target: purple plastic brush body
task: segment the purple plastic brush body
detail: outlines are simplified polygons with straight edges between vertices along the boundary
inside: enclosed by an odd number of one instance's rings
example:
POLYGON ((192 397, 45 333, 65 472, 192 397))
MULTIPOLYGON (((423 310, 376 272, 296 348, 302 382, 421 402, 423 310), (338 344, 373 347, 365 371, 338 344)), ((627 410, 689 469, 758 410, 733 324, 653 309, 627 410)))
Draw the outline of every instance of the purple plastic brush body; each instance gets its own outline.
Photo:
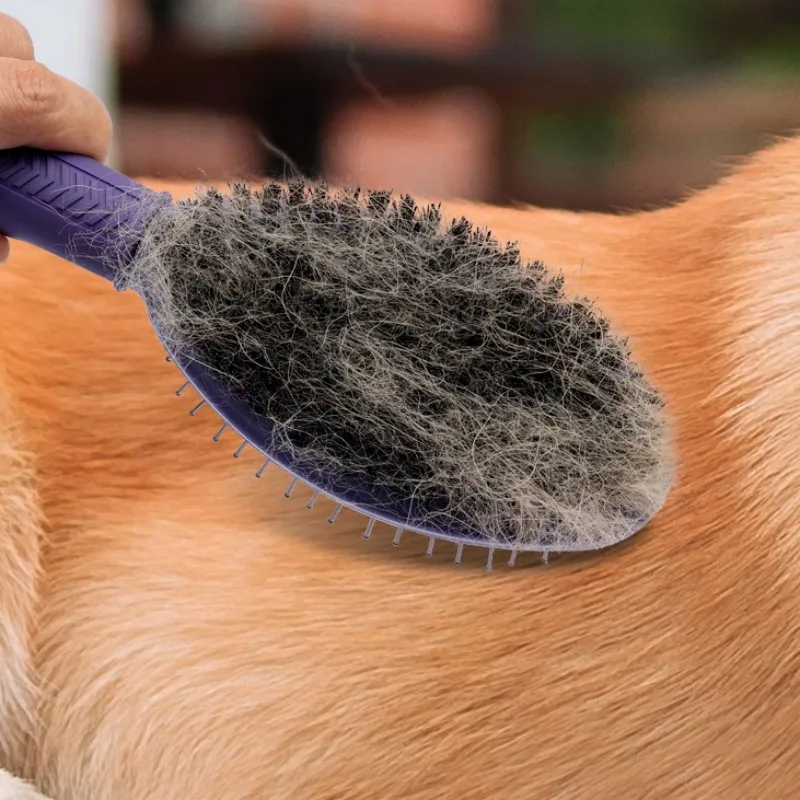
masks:
MULTIPOLYGON (((116 284, 117 273, 112 264, 123 267, 135 257, 141 234, 155 213, 173 203, 169 194, 154 192, 131 179, 91 159, 77 155, 45 152, 28 148, 0 151, 0 228, 5 235, 30 243, 88 270, 116 284)), ((565 550, 564 545, 550 547, 539 542, 528 547, 487 541, 479 536, 441 523, 430 525, 419 521, 426 515, 422 509, 382 497, 373 488, 324 485, 312 477, 314 471, 292 461, 287 454, 270 452, 271 430, 269 422, 256 416, 245 401, 231 393, 188 354, 171 351, 165 346, 171 357, 207 404, 250 445, 290 474, 337 502, 390 525, 453 542, 509 550, 565 550)), ((630 516, 630 529, 619 540, 637 531, 647 521, 630 516)), ((163 340, 155 323, 155 333, 163 340)))

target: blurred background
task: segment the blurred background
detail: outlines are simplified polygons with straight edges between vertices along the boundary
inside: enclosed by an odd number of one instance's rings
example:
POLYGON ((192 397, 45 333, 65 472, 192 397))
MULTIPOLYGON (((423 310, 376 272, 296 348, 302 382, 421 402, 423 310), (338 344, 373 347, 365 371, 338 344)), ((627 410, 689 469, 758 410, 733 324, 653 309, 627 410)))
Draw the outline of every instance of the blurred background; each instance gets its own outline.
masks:
POLYGON ((194 179, 291 175, 290 163, 306 175, 436 197, 459 197, 497 203, 525 202, 578 209, 610 210, 661 204, 714 181, 726 158, 742 155, 800 126, 800 2, 796 0, 295 0, 9 0, 0 0, 1 9, 24 20, 35 36, 39 59, 102 95, 118 121, 113 164, 133 174, 194 179))

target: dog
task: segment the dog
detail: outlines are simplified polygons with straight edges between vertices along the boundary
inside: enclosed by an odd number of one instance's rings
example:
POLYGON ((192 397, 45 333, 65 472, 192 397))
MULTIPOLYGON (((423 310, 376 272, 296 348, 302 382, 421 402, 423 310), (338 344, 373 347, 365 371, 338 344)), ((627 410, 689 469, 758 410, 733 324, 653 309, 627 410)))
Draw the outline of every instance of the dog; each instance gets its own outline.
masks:
MULTIPOLYGON (((727 800, 797 798, 800 779, 800 238, 800 136, 780 139, 738 164, 716 184, 667 207, 640 212, 605 214, 444 202, 445 215, 466 217, 566 277, 566 290, 595 299, 663 397, 675 431, 677 478, 663 510, 631 540, 604 551, 484 568, 485 552, 467 550, 461 568, 444 542, 426 559, 423 537, 407 536, 398 550, 381 524, 365 543, 362 516, 344 511, 334 526, 324 523, 333 503, 283 499, 287 478, 277 468, 256 481, 257 456, 231 459, 236 440, 210 441, 219 424, 212 413, 186 414, 197 399, 174 396, 181 377, 165 359, 139 298, 38 250, 15 241, 11 261, 0 269, 0 755, 2 800, 45 796, 58 800, 592 800, 727 800)), ((194 187, 149 183, 183 197, 194 187)))

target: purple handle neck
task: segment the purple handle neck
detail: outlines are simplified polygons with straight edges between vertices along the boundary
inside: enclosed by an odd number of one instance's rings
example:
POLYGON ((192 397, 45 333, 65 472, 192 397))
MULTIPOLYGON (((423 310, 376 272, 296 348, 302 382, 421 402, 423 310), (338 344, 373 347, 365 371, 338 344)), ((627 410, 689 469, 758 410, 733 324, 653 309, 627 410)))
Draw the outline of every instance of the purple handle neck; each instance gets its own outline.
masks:
POLYGON ((102 164, 84 156, 47 152, 29 148, 0 151, 0 231, 7 236, 33 244, 113 282, 120 267, 127 265, 135 253, 143 230, 157 209, 172 202, 168 194, 159 194, 102 164))

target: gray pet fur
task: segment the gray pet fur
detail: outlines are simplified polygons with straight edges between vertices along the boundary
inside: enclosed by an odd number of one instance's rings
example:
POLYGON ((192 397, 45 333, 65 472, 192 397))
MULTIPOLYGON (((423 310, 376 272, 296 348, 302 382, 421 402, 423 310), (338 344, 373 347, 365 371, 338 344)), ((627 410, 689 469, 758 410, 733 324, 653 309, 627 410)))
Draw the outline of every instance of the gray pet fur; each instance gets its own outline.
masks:
POLYGON ((589 302, 565 297, 561 279, 549 275, 540 263, 523 263, 514 247, 501 248, 485 231, 474 231, 464 219, 444 226, 437 208, 417 209, 409 198, 393 201, 387 193, 330 192, 323 187, 294 184, 285 190, 272 185, 256 191, 237 186, 228 198, 212 192, 179 203, 156 218, 119 285, 147 294, 156 328, 175 348, 196 353, 237 391, 258 391, 262 375, 277 390, 251 399, 275 425, 275 445, 317 465, 319 480, 371 481, 395 497, 438 501, 430 521, 452 520, 490 544, 551 551, 596 549, 621 541, 660 508, 673 471, 666 415, 658 394, 630 360, 626 342, 614 335, 589 302))

